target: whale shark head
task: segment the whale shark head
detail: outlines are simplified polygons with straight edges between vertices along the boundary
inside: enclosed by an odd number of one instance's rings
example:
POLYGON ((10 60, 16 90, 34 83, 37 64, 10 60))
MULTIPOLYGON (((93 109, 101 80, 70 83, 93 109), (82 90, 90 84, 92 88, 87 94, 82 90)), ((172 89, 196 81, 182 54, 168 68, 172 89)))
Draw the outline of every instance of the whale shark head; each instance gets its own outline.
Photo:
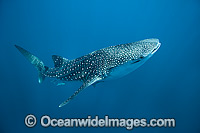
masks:
POLYGON ((133 59, 133 60, 138 59, 140 59, 141 60, 150 58, 159 48, 161 44, 158 39, 147 39, 140 41, 136 42, 131 45, 133 53, 132 52, 133 56, 132 55, 133 59))

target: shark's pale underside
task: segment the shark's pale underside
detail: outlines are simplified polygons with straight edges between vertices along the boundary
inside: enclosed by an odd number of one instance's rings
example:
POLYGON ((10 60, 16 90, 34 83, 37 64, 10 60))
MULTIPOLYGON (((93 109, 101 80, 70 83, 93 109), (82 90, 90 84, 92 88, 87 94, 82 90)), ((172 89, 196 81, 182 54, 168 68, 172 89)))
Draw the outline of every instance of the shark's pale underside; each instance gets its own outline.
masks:
POLYGON ((38 71, 39 77, 39 83, 41 83, 46 77, 55 78, 61 82, 57 85, 64 85, 68 81, 80 81, 84 84, 71 96, 65 101, 58 106, 61 107, 65 105, 76 96, 84 89, 91 85, 94 85, 100 82, 121 77, 124 76, 133 71, 140 66, 147 60, 157 51, 161 44, 160 44, 158 39, 146 39, 144 40, 131 43, 123 44, 112 46, 98 50, 83 56, 72 60, 69 60, 60 56, 54 55, 52 56, 55 66, 54 68, 50 68, 44 65, 44 63, 38 58, 26 50, 19 46, 15 45, 18 50, 35 66, 38 71))

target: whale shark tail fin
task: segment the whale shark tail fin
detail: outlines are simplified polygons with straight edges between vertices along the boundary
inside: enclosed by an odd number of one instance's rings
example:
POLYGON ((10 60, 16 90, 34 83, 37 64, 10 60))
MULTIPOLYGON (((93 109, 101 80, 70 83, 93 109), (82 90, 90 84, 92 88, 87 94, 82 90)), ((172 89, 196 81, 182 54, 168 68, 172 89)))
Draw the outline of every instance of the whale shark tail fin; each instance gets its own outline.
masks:
POLYGON ((48 67, 44 65, 44 63, 37 57, 32 54, 26 50, 19 46, 15 45, 16 48, 20 51, 22 55, 24 55, 25 58, 32 64, 33 64, 33 65, 38 71, 38 82, 41 83, 44 81, 45 77, 44 73, 48 70, 48 67))

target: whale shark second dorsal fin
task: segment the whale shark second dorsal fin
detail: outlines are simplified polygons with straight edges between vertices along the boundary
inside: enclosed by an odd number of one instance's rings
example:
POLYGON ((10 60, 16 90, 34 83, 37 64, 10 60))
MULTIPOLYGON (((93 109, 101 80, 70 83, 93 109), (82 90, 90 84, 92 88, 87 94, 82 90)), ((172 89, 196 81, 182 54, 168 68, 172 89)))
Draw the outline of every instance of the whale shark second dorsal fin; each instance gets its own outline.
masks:
POLYGON ((52 58, 54 62, 54 66, 56 67, 60 67, 65 63, 69 63, 67 62, 71 61, 63 57, 56 55, 52 55, 52 58))

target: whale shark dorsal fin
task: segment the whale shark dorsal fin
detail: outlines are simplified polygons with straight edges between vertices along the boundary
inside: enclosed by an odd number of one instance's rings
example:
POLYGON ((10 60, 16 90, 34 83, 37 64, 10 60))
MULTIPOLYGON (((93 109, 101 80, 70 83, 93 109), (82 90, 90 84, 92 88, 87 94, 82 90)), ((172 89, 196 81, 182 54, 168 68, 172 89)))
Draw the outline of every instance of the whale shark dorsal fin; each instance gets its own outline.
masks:
POLYGON ((97 82, 102 80, 102 78, 97 76, 95 78, 94 76, 92 77, 83 83, 83 85, 76 91, 75 92, 72 96, 71 96, 65 101, 58 106, 61 107, 62 107, 67 104, 75 97, 84 89, 90 86, 91 85, 92 85, 97 82))
POLYGON ((54 62, 54 66, 56 67, 60 67, 65 63, 69 63, 67 62, 71 61, 63 57, 56 55, 52 55, 52 58, 54 62))

